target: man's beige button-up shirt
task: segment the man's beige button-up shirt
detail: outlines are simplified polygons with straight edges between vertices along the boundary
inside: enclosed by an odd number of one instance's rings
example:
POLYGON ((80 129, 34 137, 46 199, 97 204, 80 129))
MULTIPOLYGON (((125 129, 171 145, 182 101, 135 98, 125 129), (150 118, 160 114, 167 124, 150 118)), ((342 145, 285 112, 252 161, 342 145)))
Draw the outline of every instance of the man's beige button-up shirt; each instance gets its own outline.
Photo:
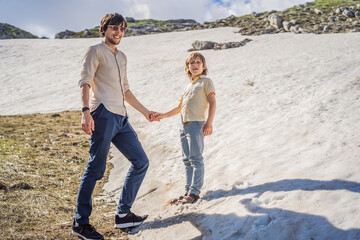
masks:
POLYGON ((126 71, 127 61, 126 55, 122 52, 118 50, 114 50, 108 46, 104 41, 102 43, 89 47, 83 59, 83 67, 81 73, 81 78, 78 85, 81 87, 85 84, 87 84, 91 87, 90 92, 90 111, 94 111, 102 103, 106 108, 108 110, 113 113, 125 116, 127 115, 124 102, 125 100, 125 93, 129 88, 126 71))

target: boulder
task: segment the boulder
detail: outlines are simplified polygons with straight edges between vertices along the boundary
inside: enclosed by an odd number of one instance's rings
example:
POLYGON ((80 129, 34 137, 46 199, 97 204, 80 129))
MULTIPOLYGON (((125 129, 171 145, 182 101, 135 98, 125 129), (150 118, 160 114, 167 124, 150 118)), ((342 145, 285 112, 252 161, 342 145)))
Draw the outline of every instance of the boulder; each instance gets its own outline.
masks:
POLYGON ((191 45, 194 47, 188 50, 189 52, 192 51, 204 50, 208 49, 221 50, 230 48, 234 48, 238 47, 243 46, 247 43, 253 40, 247 38, 242 41, 238 42, 235 42, 219 43, 208 41, 196 41, 191 45))
POLYGON ((304 31, 301 27, 297 25, 298 26, 292 26, 290 27, 290 31, 296 34, 303 33, 304 31))
POLYGON ((126 21, 129 23, 134 23, 135 21, 135 19, 131 17, 126 17, 126 21))
POLYGON ((74 37, 76 34, 76 33, 72 31, 66 30, 67 31, 60 32, 55 35, 55 39, 65 39, 74 37))
POLYGON ((210 49, 214 48, 215 42, 209 41, 195 41, 192 45, 195 51, 196 50, 203 50, 210 49))
POLYGON ((342 13, 342 15, 346 16, 347 17, 355 17, 355 14, 351 11, 349 9, 345 9, 342 13))
POLYGON ((275 28, 279 29, 283 27, 283 23, 282 25, 283 20, 282 17, 278 16, 279 15, 272 13, 274 14, 269 15, 268 18, 267 18, 271 26, 275 27, 275 28))
POLYGON ((283 26, 284 30, 289 32, 290 30, 291 25, 292 27, 292 23, 285 21, 283 21, 283 26))
POLYGON ((274 29, 270 27, 271 28, 267 28, 261 31, 260 30, 260 34, 270 34, 275 33, 275 30, 274 29))
POLYGON ((349 9, 351 11, 354 13, 358 10, 357 9, 355 6, 350 6, 349 9))

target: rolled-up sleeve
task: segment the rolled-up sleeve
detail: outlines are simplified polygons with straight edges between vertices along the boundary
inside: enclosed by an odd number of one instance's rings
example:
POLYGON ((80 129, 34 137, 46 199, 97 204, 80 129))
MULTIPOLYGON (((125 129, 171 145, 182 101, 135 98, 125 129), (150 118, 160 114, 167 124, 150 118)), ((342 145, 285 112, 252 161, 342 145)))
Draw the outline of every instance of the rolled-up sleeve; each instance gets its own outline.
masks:
POLYGON ((91 87, 94 76, 97 69, 98 68, 99 60, 96 50, 94 47, 89 47, 83 59, 83 66, 81 72, 81 78, 78 83, 79 87, 81 87, 85 84, 87 84, 91 87))

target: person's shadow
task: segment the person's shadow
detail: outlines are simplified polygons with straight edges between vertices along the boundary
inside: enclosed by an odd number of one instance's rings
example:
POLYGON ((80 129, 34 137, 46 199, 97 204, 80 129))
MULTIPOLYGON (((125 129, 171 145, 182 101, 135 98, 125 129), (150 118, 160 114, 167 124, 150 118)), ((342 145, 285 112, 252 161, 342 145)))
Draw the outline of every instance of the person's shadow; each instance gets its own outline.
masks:
MULTIPOLYGON (((324 239, 336 240, 341 239, 347 240, 360 239, 360 229, 342 229, 338 228, 328 221, 325 217, 321 216, 296 212, 278 208, 263 208, 249 199, 244 199, 240 201, 245 210, 242 216, 235 214, 222 214, 186 213, 173 216, 168 218, 146 222, 140 227, 142 231, 153 229, 165 229, 171 226, 185 222, 189 222, 201 232, 201 235, 191 240, 209 239, 230 239, 270 239, 284 240, 293 239, 305 239, 309 240, 324 239)), ((237 195, 243 195, 251 193, 257 193, 256 197, 260 196, 265 192, 289 191, 300 190, 308 191, 335 190, 345 190, 360 193, 360 183, 340 180, 323 181, 302 179, 286 179, 283 180, 250 187, 243 189, 233 188, 231 191, 219 190, 207 192, 202 199, 206 201, 237 195)), ((177 239, 185 239, 181 236, 177 236, 177 239)), ((225 205, 219 209, 226 209, 225 205)))
POLYGON ((255 197, 259 197, 265 192, 269 191, 273 192, 286 191, 302 190, 307 191, 330 190, 346 190, 354 192, 360 193, 360 183, 342 180, 337 180, 337 179, 329 181, 316 180, 304 179, 286 179, 278 181, 267 183, 259 185, 248 187, 244 189, 234 188, 228 191, 220 189, 215 191, 207 191, 202 199, 206 201, 211 201, 209 200, 225 197, 237 195, 243 195, 253 193, 258 193, 255 197))
MULTIPOLYGON (((194 238, 191 240, 198 240, 202 239, 213 240, 220 240, 224 239, 229 240, 247 239, 278 240, 301 239, 314 240, 318 239, 339 240, 353 240, 360 239, 360 229, 350 229, 346 230, 340 229, 331 224, 325 217, 285 210, 278 208, 262 208, 250 199, 245 199, 240 202, 248 212, 253 213, 253 215, 249 215, 239 216, 235 214, 215 214, 189 213, 177 215, 165 219, 146 222, 140 227, 142 231, 153 229, 163 229, 166 231, 168 227, 188 221, 201 232, 201 235, 194 238)), ((176 239, 183 240, 182 236, 176 236, 176 239)))

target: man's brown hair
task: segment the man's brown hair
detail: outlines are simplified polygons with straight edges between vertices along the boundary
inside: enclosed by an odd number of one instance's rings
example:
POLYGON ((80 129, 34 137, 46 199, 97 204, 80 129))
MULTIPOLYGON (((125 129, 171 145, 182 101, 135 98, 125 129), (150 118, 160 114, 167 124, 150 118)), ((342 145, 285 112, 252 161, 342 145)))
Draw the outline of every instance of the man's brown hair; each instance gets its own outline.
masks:
POLYGON ((119 25, 123 27, 127 28, 127 23, 124 17, 121 15, 117 13, 113 13, 115 14, 107 14, 102 18, 100 28, 99 30, 103 37, 104 35, 105 37, 105 32, 107 29, 108 25, 119 25))
POLYGON ((197 52, 190 54, 190 56, 186 59, 185 64, 185 71, 187 75, 191 80, 192 76, 192 75, 189 69, 189 65, 191 61, 193 61, 198 58, 202 61, 203 65, 203 72, 200 74, 206 76, 208 72, 208 71, 205 58, 203 55, 197 52))

